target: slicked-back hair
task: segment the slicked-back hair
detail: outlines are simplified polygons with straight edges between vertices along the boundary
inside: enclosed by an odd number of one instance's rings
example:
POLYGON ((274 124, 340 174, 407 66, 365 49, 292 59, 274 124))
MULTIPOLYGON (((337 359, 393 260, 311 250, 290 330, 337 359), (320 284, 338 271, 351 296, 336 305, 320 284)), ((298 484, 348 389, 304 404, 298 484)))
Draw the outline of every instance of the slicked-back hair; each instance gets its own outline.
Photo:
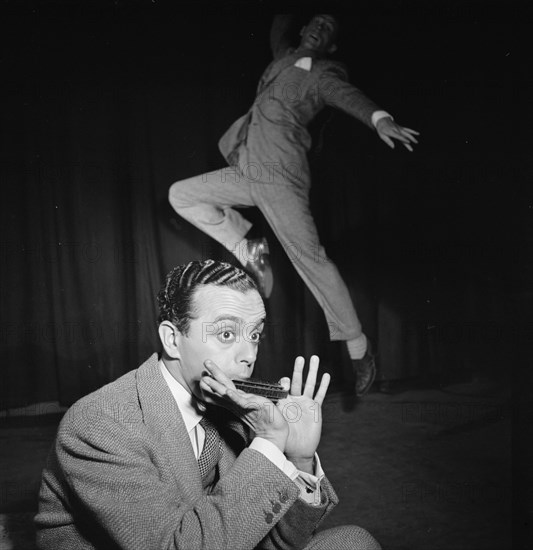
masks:
POLYGON ((193 317, 193 298, 198 287, 205 285, 212 285, 230 288, 244 293, 250 290, 258 290, 255 281, 244 271, 228 263, 209 259, 202 261, 193 261, 173 268, 167 275, 165 281, 157 297, 159 312, 158 322, 169 321, 183 334, 187 336, 190 326, 190 322, 193 317))

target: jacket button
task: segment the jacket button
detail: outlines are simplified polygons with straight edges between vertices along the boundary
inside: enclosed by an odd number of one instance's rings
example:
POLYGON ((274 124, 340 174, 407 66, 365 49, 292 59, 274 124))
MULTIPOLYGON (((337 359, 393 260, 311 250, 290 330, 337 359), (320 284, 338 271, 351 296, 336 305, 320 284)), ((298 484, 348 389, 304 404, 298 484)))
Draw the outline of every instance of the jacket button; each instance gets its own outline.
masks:
POLYGON ((271 524, 273 521, 273 514, 269 513, 268 512, 265 516, 265 519, 266 523, 271 524))
POLYGON ((274 513, 279 513, 281 509, 281 505, 278 503, 274 503, 272 509, 274 513))
POLYGON ((288 495, 285 493, 281 493, 279 498, 280 502, 284 503, 288 501, 288 495))

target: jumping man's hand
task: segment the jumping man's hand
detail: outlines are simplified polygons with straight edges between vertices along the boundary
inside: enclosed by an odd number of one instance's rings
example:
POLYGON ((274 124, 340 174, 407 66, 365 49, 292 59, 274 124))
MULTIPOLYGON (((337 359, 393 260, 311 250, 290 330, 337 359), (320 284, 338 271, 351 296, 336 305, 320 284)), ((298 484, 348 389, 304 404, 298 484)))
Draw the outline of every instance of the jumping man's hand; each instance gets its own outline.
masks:
POLYGON ((420 135, 419 132, 409 128, 403 127, 397 124, 391 117, 387 116, 379 120, 376 125, 376 130, 379 136, 387 145, 393 149, 396 148, 393 139, 400 141, 411 153, 413 150, 412 144, 418 143, 416 136, 420 135))

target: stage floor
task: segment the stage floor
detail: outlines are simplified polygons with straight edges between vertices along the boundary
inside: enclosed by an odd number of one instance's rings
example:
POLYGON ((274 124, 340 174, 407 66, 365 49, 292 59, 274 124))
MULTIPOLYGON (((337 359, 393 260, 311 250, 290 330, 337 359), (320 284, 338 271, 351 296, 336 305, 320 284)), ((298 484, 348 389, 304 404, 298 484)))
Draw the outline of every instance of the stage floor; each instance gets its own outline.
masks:
MULTIPOLYGON (((322 527, 353 523, 366 527, 388 550, 504 550, 512 548, 511 439, 511 398, 507 391, 487 392, 469 384, 442 389, 409 390, 395 395, 372 393, 355 403, 349 394, 337 391, 329 395, 324 408, 324 430, 319 452, 324 469, 340 496, 340 504, 326 520, 322 527)), ((0 504, 0 549, 26 550, 34 548, 32 518, 36 509, 36 498, 41 468, 55 433, 59 416, 14 418, 0 422, 0 458, 2 497, 0 504)))

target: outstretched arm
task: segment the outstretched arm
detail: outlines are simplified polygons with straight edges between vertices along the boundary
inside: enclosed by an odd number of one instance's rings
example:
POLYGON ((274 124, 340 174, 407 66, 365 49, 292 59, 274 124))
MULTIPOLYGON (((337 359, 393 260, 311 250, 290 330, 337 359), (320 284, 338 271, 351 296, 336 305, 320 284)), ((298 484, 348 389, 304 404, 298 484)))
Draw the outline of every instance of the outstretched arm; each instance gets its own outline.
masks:
POLYGON ((270 45, 274 59, 281 57, 291 45, 290 40, 290 30, 293 20, 292 14, 276 14, 273 21, 270 33, 270 45))
POLYGON ((416 136, 420 133, 412 129, 403 127, 396 123, 392 117, 358 89, 349 82, 345 68, 338 64, 333 64, 321 75, 318 89, 324 102, 329 105, 339 109, 356 118, 375 130, 380 138, 390 147, 394 149, 395 145, 393 140, 397 140, 405 146, 409 151, 413 152, 413 145, 418 143, 416 136))

